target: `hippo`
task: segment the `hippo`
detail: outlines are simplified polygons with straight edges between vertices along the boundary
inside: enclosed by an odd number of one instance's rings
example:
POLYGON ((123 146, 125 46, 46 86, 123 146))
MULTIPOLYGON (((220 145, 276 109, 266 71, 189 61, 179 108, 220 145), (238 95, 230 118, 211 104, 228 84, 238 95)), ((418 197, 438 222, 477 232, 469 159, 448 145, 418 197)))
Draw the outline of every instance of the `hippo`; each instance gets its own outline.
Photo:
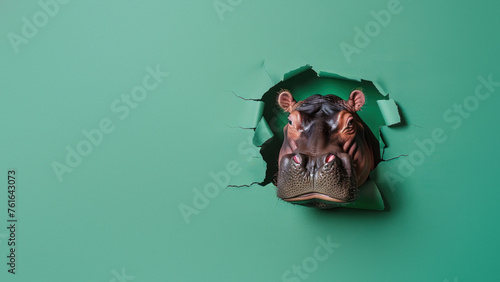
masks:
POLYGON ((357 113, 365 103, 365 96, 361 90, 353 90, 347 101, 333 94, 325 95, 315 94, 301 101, 296 102, 289 90, 280 90, 278 94, 277 102, 282 109, 289 114, 288 121, 284 128, 284 140, 279 153, 277 183, 277 196, 284 201, 305 206, 326 209, 340 206, 355 201, 358 195, 358 189, 367 179, 371 170, 375 168, 380 161, 380 146, 378 140, 357 113))

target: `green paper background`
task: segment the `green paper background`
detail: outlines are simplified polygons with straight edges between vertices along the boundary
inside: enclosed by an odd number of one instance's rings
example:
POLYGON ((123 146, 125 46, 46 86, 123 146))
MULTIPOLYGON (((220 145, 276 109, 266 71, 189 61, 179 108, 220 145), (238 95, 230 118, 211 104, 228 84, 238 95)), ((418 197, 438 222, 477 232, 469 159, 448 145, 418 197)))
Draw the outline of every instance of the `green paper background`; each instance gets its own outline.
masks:
POLYGON ((478 100, 473 97, 482 77, 500 81, 499 36, 495 30, 500 24, 500 4, 490 1, 481 2, 419 1, 401 0, 399 10, 378 30, 372 30, 371 40, 350 56, 345 56, 340 47, 343 42, 355 46, 356 26, 363 30, 375 20, 372 12, 386 10, 392 1, 163 1, 67 1, 18 47, 11 43, 12 32, 22 37, 26 21, 43 20, 44 9, 35 1, 4 0, 0 5, 0 103, 1 123, 0 174, 4 175, 0 197, 0 281, 469 281, 496 280, 500 230, 498 223, 498 127, 499 86, 492 87, 488 99, 478 100), (384 212, 348 209, 324 211, 289 205, 276 199, 274 186, 224 187, 215 183, 212 175, 228 175, 232 186, 262 181, 266 167, 252 141, 253 133, 259 108, 234 95, 256 100, 288 72, 308 64, 321 71, 373 81, 382 87, 398 105, 406 125, 383 128, 386 160, 373 176, 391 210, 384 212), (85 137, 81 131, 95 129, 103 118, 110 118, 114 128, 60 183, 52 167, 53 161, 65 163, 66 145, 75 148, 85 137), (110 108, 113 102, 143 83, 148 67, 170 73, 123 120, 110 108), (16 275, 7 272, 7 170, 17 169, 16 275), (206 187, 215 191, 186 221, 179 209, 185 205, 194 206, 206 187), (426 154, 418 144, 434 136, 445 139, 426 154), (317 240, 333 241, 336 247, 330 255, 317 240), (465 102, 468 109, 461 116, 453 110, 465 102), (214 5, 225 5, 227 11, 219 15, 214 5), (293 272, 300 266, 303 278, 293 272), (321 249, 321 261, 314 256, 321 249))

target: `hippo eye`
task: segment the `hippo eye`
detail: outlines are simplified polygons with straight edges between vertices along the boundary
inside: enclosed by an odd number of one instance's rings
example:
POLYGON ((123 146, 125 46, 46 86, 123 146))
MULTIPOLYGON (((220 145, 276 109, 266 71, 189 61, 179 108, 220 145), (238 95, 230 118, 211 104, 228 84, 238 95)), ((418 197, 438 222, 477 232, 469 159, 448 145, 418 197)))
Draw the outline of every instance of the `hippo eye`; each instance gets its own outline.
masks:
POLYGON ((288 123, 288 124, 293 125, 292 119, 291 121, 289 118, 288 123))
POLYGON ((348 127, 352 127, 353 125, 353 118, 352 117, 348 119, 347 125, 348 127))

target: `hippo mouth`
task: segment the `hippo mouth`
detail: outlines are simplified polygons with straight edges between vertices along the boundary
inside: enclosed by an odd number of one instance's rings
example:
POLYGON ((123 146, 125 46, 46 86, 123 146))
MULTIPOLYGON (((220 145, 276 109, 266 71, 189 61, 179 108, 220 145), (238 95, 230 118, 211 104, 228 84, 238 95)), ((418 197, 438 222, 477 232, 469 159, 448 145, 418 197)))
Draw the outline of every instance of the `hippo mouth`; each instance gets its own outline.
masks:
POLYGON ((315 192, 311 193, 308 193, 290 198, 282 199, 288 202, 295 203, 300 203, 312 201, 316 200, 320 200, 324 202, 347 203, 345 201, 331 197, 327 195, 320 193, 315 192))
POLYGON ((340 154, 332 157, 332 154, 315 158, 311 158, 305 155, 300 156, 300 161, 297 161, 297 155, 285 155, 281 161, 277 182, 278 197, 287 202, 311 207, 328 208, 351 202, 357 199, 358 193, 354 171, 351 167, 351 158, 346 154, 340 154))
POLYGON ((339 199, 337 199, 321 193, 305 193, 307 194, 300 195, 295 197, 284 199, 283 200, 290 203, 304 206, 324 209, 328 209, 337 207, 350 203, 339 199))

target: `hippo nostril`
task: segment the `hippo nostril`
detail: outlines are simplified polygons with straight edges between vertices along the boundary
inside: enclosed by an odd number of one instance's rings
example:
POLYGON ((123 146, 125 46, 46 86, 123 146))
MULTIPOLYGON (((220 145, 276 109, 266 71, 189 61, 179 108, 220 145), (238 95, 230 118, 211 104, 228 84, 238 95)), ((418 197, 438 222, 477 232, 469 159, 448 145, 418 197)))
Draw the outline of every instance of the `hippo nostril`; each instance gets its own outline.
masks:
POLYGON ((325 163, 328 163, 334 160, 335 158, 336 157, 332 154, 328 154, 326 158, 325 159, 325 163))
POLYGON ((295 163, 300 164, 301 162, 301 156, 298 154, 297 154, 293 156, 293 159, 295 163))

